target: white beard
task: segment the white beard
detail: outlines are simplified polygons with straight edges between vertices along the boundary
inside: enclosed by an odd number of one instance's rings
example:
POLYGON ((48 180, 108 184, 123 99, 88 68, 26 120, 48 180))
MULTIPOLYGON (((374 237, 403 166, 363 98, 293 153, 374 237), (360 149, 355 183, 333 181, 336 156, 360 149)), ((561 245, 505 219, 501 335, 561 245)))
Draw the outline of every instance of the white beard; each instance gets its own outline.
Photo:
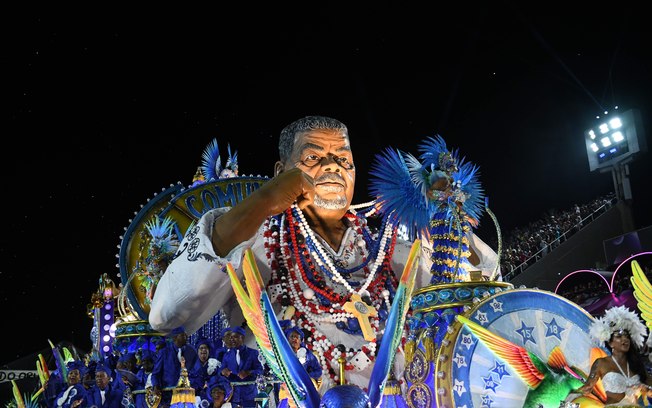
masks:
POLYGON ((347 204, 347 198, 342 196, 332 199, 325 199, 318 195, 315 195, 314 201, 314 205, 317 207, 328 210, 337 210, 346 208, 347 204))

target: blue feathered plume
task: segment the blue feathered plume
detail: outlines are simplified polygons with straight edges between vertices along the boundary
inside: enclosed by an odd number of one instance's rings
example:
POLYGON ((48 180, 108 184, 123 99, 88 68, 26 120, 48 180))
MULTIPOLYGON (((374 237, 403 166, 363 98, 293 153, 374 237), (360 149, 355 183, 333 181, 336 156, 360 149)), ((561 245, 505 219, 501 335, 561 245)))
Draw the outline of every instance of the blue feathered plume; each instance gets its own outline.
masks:
POLYGON ((434 250, 431 258, 433 262, 432 270, 434 282, 451 282, 466 278, 467 273, 465 269, 470 251, 466 234, 479 225, 479 220, 484 210, 484 193, 479 181, 479 167, 460 157, 458 150, 449 150, 443 138, 438 135, 427 138, 417 146, 420 152, 419 159, 407 153, 387 148, 382 154, 377 155, 371 171, 370 193, 376 196, 376 204, 382 214, 393 222, 406 226, 411 240, 421 235, 429 236, 434 250))
POLYGON ((446 173, 451 173, 455 171, 456 163, 458 159, 458 151, 449 152, 446 143, 442 137, 438 135, 434 137, 429 137, 427 138, 419 144, 418 149, 422 152, 419 157, 422 161, 422 165, 432 171, 437 168, 446 173))
POLYGON ((221 160, 217 140, 213 139, 207 146, 202 154, 202 164, 201 168, 204 176, 207 180, 217 180, 219 176, 222 169, 221 164, 221 160))
POLYGON ((387 147, 384 153, 376 156, 376 162, 372 164, 370 173, 372 177, 370 182, 369 191, 374 196, 381 212, 394 221, 398 221, 408 227, 408 232, 423 231, 428 228, 431 215, 426 194, 427 187, 425 183, 426 174, 422 171, 422 167, 413 156, 387 147))
POLYGON ((485 208, 484 201, 484 192, 479 181, 479 167, 469 162, 465 162, 459 165, 459 171, 453 174, 453 182, 458 184, 460 186, 460 190, 463 194, 465 199, 462 205, 464 211, 472 218, 477 221, 479 220, 485 208))
POLYGON ((449 151, 443 138, 438 135, 434 137, 429 137, 419 144, 418 148, 421 153, 419 157, 423 166, 430 174, 428 179, 432 187, 437 180, 445 179, 445 183, 440 183, 439 189, 431 191, 431 198, 433 206, 433 213, 445 212, 446 219, 461 210, 462 216, 468 217, 473 225, 477 226, 484 209, 484 193, 479 181, 479 167, 459 156, 459 151, 456 149, 449 151))

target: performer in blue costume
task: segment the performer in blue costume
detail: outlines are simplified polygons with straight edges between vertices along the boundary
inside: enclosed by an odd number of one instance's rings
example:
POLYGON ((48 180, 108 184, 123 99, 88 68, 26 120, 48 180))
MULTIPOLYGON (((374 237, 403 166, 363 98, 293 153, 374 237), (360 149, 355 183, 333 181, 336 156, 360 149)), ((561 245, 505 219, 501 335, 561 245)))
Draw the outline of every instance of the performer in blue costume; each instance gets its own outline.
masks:
POLYGON ((308 349, 306 347, 303 341, 304 339, 304 335, 303 331, 296 327, 292 327, 285 330, 285 334, 294 352, 309 376, 318 382, 321 380, 322 372, 321 366, 313 353, 308 349))
POLYGON ((125 385, 120 381, 113 381, 112 369, 101 363, 96 366, 95 373, 95 385, 88 390, 88 402, 84 405, 90 407, 94 406, 100 408, 122 408, 122 403, 124 396, 125 385))
POLYGON ((82 378, 87 369, 83 361, 75 360, 67 363, 67 386, 58 394, 54 400, 54 404, 53 408, 74 408, 86 406, 86 389, 82 383, 82 378))
POLYGON ((255 407, 255 401, 258 391, 255 383, 240 385, 236 383, 247 382, 255 382, 258 375, 262 375, 264 367, 259 359, 259 353, 257 349, 249 347, 244 344, 244 340, 246 331, 240 326, 231 329, 231 343, 232 347, 226 352, 223 358, 221 373, 231 384, 233 388, 233 395, 230 401, 235 405, 240 405, 244 408, 251 408, 255 407))
POLYGON ((220 376, 220 372, 221 362, 215 358, 212 351, 213 345, 212 341, 206 338, 201 338, 194 344, 197 349, 198 357, 197 361, 193 367, 189 368, 188 373, 191 386, 195 389, 195 397, 200 401, 209 399, 208 391, 208 387, 211 377, 220 376))
POLYGON ((159 354, 155 361, 154 367, 152 371, 151 380, 153 388, 155 394, 161 396, 159 407, 164 408, 170 405, 172 394, 172 389, 178 385, 181 372, 181 362, 183 358, 186 369, 190 367, 194 367, 198 358, 196 350, 189 344, 187 344, 187 334, 184 326, 179 326, 172 330, 171 335, 173 340, 172 344, 168 344, 158 352, 159 354))
MULTIPOLYGON (((306 371, 309 377, 313 379, 316 387, 319 388, 321 382, 322 372, 322 367, 312 351, 307 348, 304 343, 304 334, 302 330, 296 327, 291 327, 284 330, 284 333, 292 349, 303 367, 306 371)), ((279 401, 286 399, 290 400, 291 397, 287 389, 285 384, 281 384, 279 391, 279 401)), ((292 406, 291 402, 288 403, 292 406)))
POLYGON ((142 349, 137 353, 139 356, 140 367, 136 374, 137 381, 135 383, 133 388, 134 398, 136 408, 149 408, 149 407, 146 401, 146 389, 152 386, 151 381, 151 375, 153 370, 155 355, 150 349, 142 349))

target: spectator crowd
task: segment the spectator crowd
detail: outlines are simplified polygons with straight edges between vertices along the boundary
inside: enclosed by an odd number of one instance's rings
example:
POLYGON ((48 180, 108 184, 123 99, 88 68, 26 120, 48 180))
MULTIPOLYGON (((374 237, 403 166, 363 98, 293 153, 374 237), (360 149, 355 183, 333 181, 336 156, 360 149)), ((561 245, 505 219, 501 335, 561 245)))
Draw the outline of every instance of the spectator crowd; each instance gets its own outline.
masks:
POLYGON ((543 218, 530 222, 527 226, 515 228, 503 237, 503 249, 501 257, 501 270, 505 280, 509 280, 543 257, 570 237, 599 215, 603 213, 615 203, 615 197, 612 193, 597 198, 585 204, 575 204, 572 208, 560 211, 550 210, 543 218))

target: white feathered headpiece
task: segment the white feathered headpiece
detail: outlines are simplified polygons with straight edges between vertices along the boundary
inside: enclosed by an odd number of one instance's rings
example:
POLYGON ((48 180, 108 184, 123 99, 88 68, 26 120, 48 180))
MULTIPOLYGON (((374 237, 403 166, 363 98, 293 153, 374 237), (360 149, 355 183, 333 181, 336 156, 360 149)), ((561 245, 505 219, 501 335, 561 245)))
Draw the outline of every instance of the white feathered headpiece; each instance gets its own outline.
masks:
POLYGON ((603 316, 594 320, 589 329, 589 335, 596 340, 602 345, 610 339, 612 334, 617 331, 626 330, 629 334, 631 340, 640 350, 643 346, 645 337, 647 336, 647 329, 640 319, 637 314, 624 306, 612 307, 606 310, 603 316))

